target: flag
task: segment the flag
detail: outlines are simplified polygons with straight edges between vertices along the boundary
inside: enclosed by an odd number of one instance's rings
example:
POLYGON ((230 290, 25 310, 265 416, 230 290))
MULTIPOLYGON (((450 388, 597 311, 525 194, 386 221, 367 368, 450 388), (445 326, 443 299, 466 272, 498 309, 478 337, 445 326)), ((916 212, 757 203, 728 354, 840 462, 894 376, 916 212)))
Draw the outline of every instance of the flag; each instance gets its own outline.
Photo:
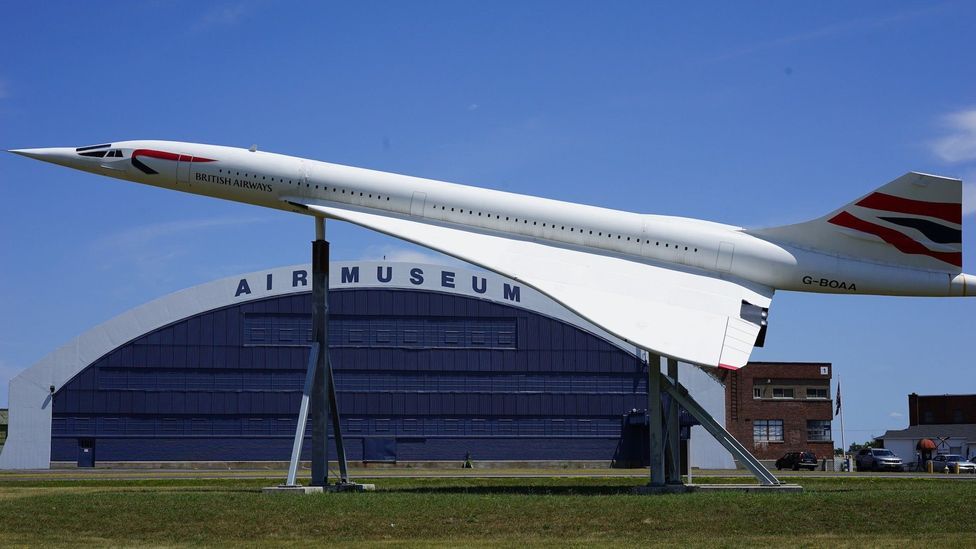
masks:
POLYGON ((835 417, 840 413, 841 409, 841 389, 840 382, 838 382, 836 401, 835 417))

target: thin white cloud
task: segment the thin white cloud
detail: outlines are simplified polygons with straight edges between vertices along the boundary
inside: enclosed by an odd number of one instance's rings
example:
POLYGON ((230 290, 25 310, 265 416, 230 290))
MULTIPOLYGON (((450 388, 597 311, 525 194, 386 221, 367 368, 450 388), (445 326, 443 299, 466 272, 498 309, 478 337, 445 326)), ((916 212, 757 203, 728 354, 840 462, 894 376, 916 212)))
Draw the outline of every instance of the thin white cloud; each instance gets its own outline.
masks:
POLYGON ((254 217, 221 217, 213 218, 182 220, 134 227, 96 239, 89 246, 90 255, 102 270, 109 271, 120 265, 125 265, 135 276, 133 284, 144 286, 162 287, 180 271, 185 271, 185 267, 176 267, 187 262, 187 257, 199 252, 200 236, 206 232, 265 222, 268 218, 254 217))
POLYGON ((196 31, 200 31, 216 27, 225 27, 237 25, 246 17, 255 10, 259 3, 254 1, 240 1, 242 2, 231 3, 214 6, 202 14, 192 27, 196 31))
POLYGON ((948 134, 932 142, 931 147, 933 152, 943 160, 947 162, 964 162, 976 160, 976 109, 970 109, 948 114, 943 119, 943 124, 949 130, 948 134))
POLYGON ((222 217, 198 219, 182 220, 132 227, 119 232, 96 239, 92 244, 93 251, 116 251, 120 248, 125 248, 145 245, 156 239, 215 228, 258 223, 267 220, 260 217, 222 217))
POLYGON ((715 57, 710 61, 724 61, 762 51, 798 43, 823 39, 846 34, 862 33, 872 29, 881 28, 894 24, 907 21, 915 21, 921 16, 944 9, 946 5, 936 5, 920 9, 900 12, 884 17, 874 16, 835 22, 820 27, 751 44, 715 57))
POLYGON ((392 262, 421 263, 439 265, 464 265, 464 263, 452 257, 433 251, 429 251, 421 249, 400 247, 392 245, 367 246, 360 260, 372 261, 383 260, 392 262))
POLYGON ((904 414, 899 412, 894 411, 889 413, 889 417, 897 419, 900 418, 904 417, 904 414))

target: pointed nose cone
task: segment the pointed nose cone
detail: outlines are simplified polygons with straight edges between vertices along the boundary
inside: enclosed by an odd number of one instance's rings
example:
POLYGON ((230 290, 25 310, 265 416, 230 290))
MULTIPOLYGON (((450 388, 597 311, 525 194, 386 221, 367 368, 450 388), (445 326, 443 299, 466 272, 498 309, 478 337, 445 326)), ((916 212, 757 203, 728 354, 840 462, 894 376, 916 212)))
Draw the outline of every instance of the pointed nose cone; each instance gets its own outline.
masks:
POLYGON ((950 295, 968 297, 976 296, 976 276, 964 273, 960 273, 951 280, 951 290, 950 295))
POLYGON ((7 151, 9 152, 30 158, 72 167, 77 167, 79 159, 77 154, 74 148, 66 147, 53 147, 51 148, 15 149, 7 151))

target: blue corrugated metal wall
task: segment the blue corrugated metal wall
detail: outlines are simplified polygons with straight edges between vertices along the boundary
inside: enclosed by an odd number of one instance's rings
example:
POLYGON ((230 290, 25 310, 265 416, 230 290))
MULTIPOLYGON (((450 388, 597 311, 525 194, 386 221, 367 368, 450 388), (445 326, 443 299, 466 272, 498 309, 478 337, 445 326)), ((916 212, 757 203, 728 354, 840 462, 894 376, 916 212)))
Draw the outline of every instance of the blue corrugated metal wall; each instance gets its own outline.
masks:
MULTIPOLYGON (((368 459, 427 460, 460 460, 469 452, 475 460, 612 459, 620 438, 622 414, 645 407, 645 371, 637 357, 569 324, 520 309, 473 298, 436 292, 372 289, 349 289, 330 292, 330 343, 350 459, 362 460, 365 447, 368 459)), ((287 460, 307 361, 312 301, 308 293, 266 299, 203 313, 139 337, 99 359, 55 393, 53 402, 52 461, 76 461, 80 446, 93 443, 97 461, 228 460, 287 460)))

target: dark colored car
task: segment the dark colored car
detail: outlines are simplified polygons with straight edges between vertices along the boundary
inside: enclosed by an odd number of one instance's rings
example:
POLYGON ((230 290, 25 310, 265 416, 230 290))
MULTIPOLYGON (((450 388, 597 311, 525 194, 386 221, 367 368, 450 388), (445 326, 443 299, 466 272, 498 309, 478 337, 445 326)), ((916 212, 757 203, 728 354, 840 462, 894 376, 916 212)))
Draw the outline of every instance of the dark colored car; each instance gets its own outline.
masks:
POLYGON ((776 470, 785 469, 799 470, 801 468, 807 468, 812 471, 818 467, 818 461, 816 455, 808 451, 802 452, 788 452, 775 461, 776 470))
POLYGON ((901 459, 890 450, 883 448, 864 448, 859 451, 855 457, 857 471, 879 471, 883 470, 900 471, 904 470, 904 465, 901 459))

